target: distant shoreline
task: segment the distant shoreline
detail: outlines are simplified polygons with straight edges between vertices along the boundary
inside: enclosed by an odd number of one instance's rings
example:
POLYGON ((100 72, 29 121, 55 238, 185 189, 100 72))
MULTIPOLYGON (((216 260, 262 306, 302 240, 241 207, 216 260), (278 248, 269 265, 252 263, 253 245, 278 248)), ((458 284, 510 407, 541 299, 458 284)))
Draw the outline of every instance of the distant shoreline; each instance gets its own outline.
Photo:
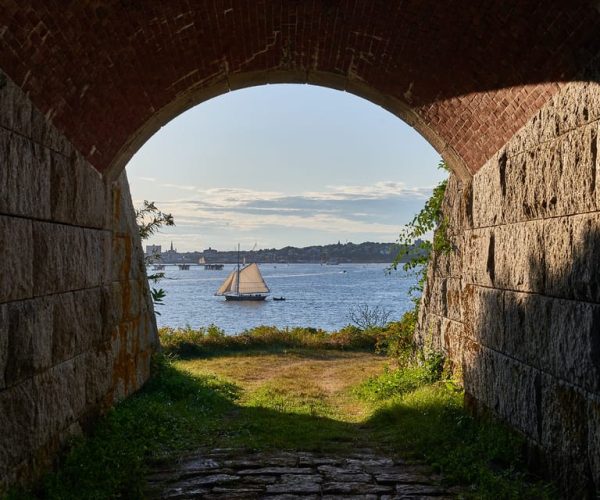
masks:
MULTIPOLYGON (((164 264, 179 264, 183 263, 194 264, 201 263, 211 264, 215 263, 224 264, 231 264, 239 261, 254 262, 260 264, 315 264, 334 265, 351 263, 362 264, 376 263, 383 264, 389 264, 394 261, 402 247, 397 243, 385 243, 367 242, 359 244, 349 243, 342 244, 338 242, 337 244, 313 246, 299 248, 290 246, 279 249, 265 249, 239 252, 233 251, 220 251, 210 248, 202 251, 188 252, 179 252, 171 246, 170 250, 162 252, 162 247, 150 245, 146 247, 146 256, 154 255, 157 262, 164 264)), ((417 248, 421 242, 417 241, 413 247, 415 251, 408 254, 406 258, 413 253, 420 252, 417 248)))

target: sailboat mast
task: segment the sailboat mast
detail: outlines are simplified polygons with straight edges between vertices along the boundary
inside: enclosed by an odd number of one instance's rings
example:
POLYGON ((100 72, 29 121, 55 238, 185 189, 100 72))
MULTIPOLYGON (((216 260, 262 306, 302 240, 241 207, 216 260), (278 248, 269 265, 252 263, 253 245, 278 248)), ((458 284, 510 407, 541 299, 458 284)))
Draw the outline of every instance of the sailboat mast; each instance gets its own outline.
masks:
POLYGON ((240 245, 238 242, 237 262, 237 271, 236 290, 238 296, 239 294, 239 288, 240 282, 239 284, 240 274, 240 245))

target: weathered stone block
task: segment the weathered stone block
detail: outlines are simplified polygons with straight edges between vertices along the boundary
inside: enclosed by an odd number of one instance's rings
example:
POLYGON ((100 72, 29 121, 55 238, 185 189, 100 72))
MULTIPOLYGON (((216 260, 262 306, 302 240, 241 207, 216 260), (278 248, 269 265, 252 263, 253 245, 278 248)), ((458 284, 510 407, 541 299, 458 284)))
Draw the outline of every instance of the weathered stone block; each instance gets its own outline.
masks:
POLYGON ((562 383, 550 376, 545 375, 542 379, 541 390, 542 397, 539 410, 540 416, 540 442, 550 455, 554 475, 558 482, 563 484, 580 483, 585 483, 588 445, 588 403, 583 392, 567 384, 562 383), (574 480, 573 475, 579 476, 578 480, 574 480))
POLYGON ((446 316, 453 321, 462 321, 462 280, 455 278, 449 278, 446 280, 445 293, 445 300, 446 316))
POLYGON ((137 280, 131 280, 120 283, 120 293, 122 315, 119 321, 129 321, 138 319, 141 315, 145 306, 145 298, 144 294, 146 291, 144 284, 137 280))
POLYGON ((600 491, 600 396, 596 396, 588 398, 588 447, 587 454, 592 474, 592 479, 595 485, 596 491, 600 491))
POLYGON ((113 381, 113 371, 114 357, 109 349, 99 349, 88 352, 85 356, 86 376, 85 374, 86 394, 86 401, 88 406, 92 407, 106 403, 112 403, 111 395, 110 393, 113 381))
POLYGON ((600 253, 600 213, 594 213, 564 218, 551 219, 544 222, 545 258, 545 290, 548 295, 596 302, 600 302, 600 268, 597 263, 597 257, 600 253))
POLYGON ((0 391, 5 388, 5 373, 7 364, 8 356, 9 328, 8 315, 8 309, 6 305, 0 305, 0 391))
MULTIPOLYGON (((511 221, 525 221, 543 218, 557 213, 569 203, 567 199, 561 200, 561 207, 558 207, 558 201, 556 184, 559 183, 564 167, 559 143, 552 142, 540 146, 518 157, 522 159, 525 178, 522 186, 513 184, 512 189, 522 192, 521 205, 513 206, 508 202, 504 208, 512 214, 511 221)), ((569 178, 569 174, 565 173, 565 177, 569 178)))
POLYGON ((0 474, 5 475, 14 466, 30 456, 35 444, 33 437, 33 431, 35 427, 36 409, 36 394, 33 389, 33 381, 29 380, 21 384, 0 392, 0 429, 3 429, 0 433, 0 474))
POLYGON ((427 349, 437 349, 441 348, 442 328, 443 317, 437 315, 433 313, 428 312, 423 317, 423 322, 420 322, 417 329, 415 339, 420 348, 427 349))
POLYGON ((583 126, 596 120, 600 117, 600 85, 595 81, 585 81, 572 82, 566 87, 564 91, 555 96, 552 101, 553 107, 552 111, 556 113, 558 124, 559 133, 562 134, 579 127, 583 126))
POLYGON ((91 166, 81 155, 75 154, 73 159, 77 189, 75 201, 75 219, 78 224, 86 227, 101 228, 106 228, 106 211, 109 199, 108 187, 105 181, 96 169, 91 166))
POLYGON ((496 155, 485 164, 473 177, 472 183, 473 197, 473 204, 472 208, 474 228, 499 225, 504 221, 503 201, 501 179, 504 174, 506 159, 502 154, 496 155))
POLYGON ((34 440, 38 446, 42 446, 52 438, 71 425, 82 412, 85 406, 85 374, 84 365, 77 366, 74 358, 58 365, 38 376, 34 380, 34 389, 36 393, 36 418, 34 430, 34 440))
POLYGON ((531 150, 537 147, 541 144, 551 141, 557 137, 560 133, 559 124, 559 118, 556 108, 556 95, 531 118, 527 124, 519 130, 507 144, 506 149, 509 157, 531 150))
POLYGON ((551 298, 535 294, 528 294, 505 291, 503 309, 499 311, 500 323, 504 320, 504 328, 490 336, 485 334, 491 330, 482 325, 475 324, 475 331, 480 333, 483 344, 517 359, 524 363, 576 385, 592 390, 598 390, 600 386, 600 361, 595 358, 593 345, 597 329, 597 319, 600 315, 599 306, 551 298))
POLYGON ((455 175, 450 175, 446 189, 442 205, 442 210, 447 218, 447 235, 463 234, 464 229, 472 227, 472 216, 471 212, 472 202, 472 190, 471 181, 461 180, 455 175))
POLYGON ((52 352, 54 365, 91 349, 105 340, 104 336, 103 297, 101 288, 95 288, 57 295, 53 297, 53 332, 52 352))
POLYGON ((441 348, 449 358, 459 365, 461 364, 462 352, 464 341, 464 327, 462 323, 445 319, 442 321, 441 332, 441 348))
POLYGON ((539 372, 523 364, 480 345, 472 347, 471 352, 465 353, 465 360, 463 366, 463 372, 465 392, 473 396, 480 401, 497 415, 527 435, 535 439, 538 433, 538 428, 539 372))
POLYGON ((543 292, 545 275, 544 228, 542 221, 531 221, 526 223, 512 224, 498 227, 494 229, 495 240, 493 265, 488 257, 488 269, 494 269, 494 277, 493 282, 496 287, 513 290, 533 292, 543 292))
POLYGON ((429 294, 429 312, 442 317, 446 316, 446 289, 447 279, 441 277, 437 277, 430 282, 428 290, 429 294))
POLYGON ((38 298, 30 300, 10 303, 6 306, 8 322, 8 356, 5 374, 6 385, 11 386, 44 370, 48 369, 52 364, 52 338, 53 334, 52 307, 49 298, 38 298))
MULTIPOLYGON (((509 158, 505 156, 499 159, 499 170, 502 201, 503 219, 505 223, 511 223, 523 220, 523 208, 525 201, 528 160, 532 160, 533 156, 533 152, 526 152, 509 158)), ((475 207, 475 212, 480 207, 475 207)))
POLYGON ((452 248, 448 251, 434 254, 431 260, 432 266, 432 271, 435 275, 443 278, 450 277, 460 278, 462 275, 463 264, 462 259, 463 252, 462 252, 464 236, 462 234, 458 235, 449 235, 447 238, 452 248))
POLYGON ((110 237, 108 232, 100 230, 86 229, 58 224, 37 222, 33 221, 34 249, 35 294, 39 295, 76 290, 97 286, 103 283, 104 262, 106 245, 105 240, 110 237))
MULTIPOLYGON (((540 350, 549 352, 553 373, 559 378, 600 395, 600 305, 596 305, 574 301, 562 300, 552 300, 552 306, 548 339, 545 345, 541 346, 540 350)), ((540 358, 545 358, 539 355, 535 358, 540 362, 540 358)))
POLYGON ((138 328, 139 334, 139 347, 141 351, 153 351, 158 345, 158 337, 156 323, 156 319, 154 313, 150 311, 145 311, 140 315, 138 328))
POLYGON ((504 330, 504 292, 501 290, 480 287, 475 285, 469 285, 464 292, 464 311, 465 333, 472 339, 489 347, 496 348, 501 343, 504 330))
POLYGON ((59 222, 93 228, 104 228, 106 224, 106 208, 108 192, 106 185, 100 174, 75 152, 69 158, 58 154, 52 155, 51 168, 52 175, 51 194, 52 220, 59 222))
POLYGON ((112 254, 111 275, 111 279, 113 282, 128 281, 135 278, 135 273, 132 268, 133 244, 132 238, 128 235, 113 235, 112 240, 112 254))
POLYGON ((48 150, 28 140, 21 136, 0 128, 0 213, 46 219, 50 217, 50 155, 48 150))
POLYGON ((547 192, 546 196, 549 204, 547 215, 566 215, 589 212, 598 209, 598 194, 596 186, 598 171, 598 124, 595 124, 578 129, 560 138, 560 162, 556 163, 552 169, 544 169, 541 177, 545 178, 547 192))
POLYGON ((492 287, 496 274, 495 265, 496 238, 493 229, 486 228, 484 229, 478 229, 466 232, 464 240, 463 265, 463 274, 465 283, 472 284, 477 284, 492 287))
POLYGON ((106 281, 105 270, 105 262, 108 258, 107 252, 110 246, 111 235, 109 231, 101 230, 86 229, 83 231, 84 249, 83 261, 76 259, 74 263, 81 262, 85 265, 84 279, 85 287, 88 288, 103 285, 106 281))
POLYGON ((75 216, 75 210, 76 182, 74 177, 73 164, 70 158, 62 155, 54 154, 51 159, 50 167, 51 175, 51 215, 53 221, 74 224, 75 216))
POLYGON ((112 209, 112 230, 119 234, 131 234, 132 230, 136 227, 135 214, 130 193, 129 185, 125 171, 120 176, 118 180, 111 185, 113 206, 112 209))
POLYGON ((5 270, 0 281, 0 303, 18 299, 30 298, 33 294, 33 247, 32 224, 29 220, 4 216, 0 216, 0 261, 5 270))

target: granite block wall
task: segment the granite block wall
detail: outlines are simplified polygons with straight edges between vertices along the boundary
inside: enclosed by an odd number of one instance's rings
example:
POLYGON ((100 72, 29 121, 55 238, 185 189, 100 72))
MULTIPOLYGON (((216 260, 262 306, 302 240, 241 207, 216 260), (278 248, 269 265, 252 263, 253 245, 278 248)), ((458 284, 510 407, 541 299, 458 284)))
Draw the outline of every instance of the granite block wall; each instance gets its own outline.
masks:
POLYGON ((137 235, 134 214, 125 173, 115 182, 107 182, 32 105, 27 96, 7 78, 0 74, 0 493, 4 485, 32 478, 51 464, 57 452, 69 437, 80 432, 109 406, 140 388, 149 376, 151 354, 158 344, 152 304, 148 297, 141 244, 137 235))
POLYGON ((428 270, 428 279, 420 311, 418 342, 445 351, 449 360, 462 375, 468 403, 477 412, 491 412, 522 433, 530 443, 533 461, 560 483, 567 496, 574 498, 595 498, 600 492, 600 173, 599 148, 600 84, 592 82, 575 82, 564 86, 468 183, 451 177, 443 206, 450 223, 449 236, 454 246, 452 253, 434 256, 428 270))

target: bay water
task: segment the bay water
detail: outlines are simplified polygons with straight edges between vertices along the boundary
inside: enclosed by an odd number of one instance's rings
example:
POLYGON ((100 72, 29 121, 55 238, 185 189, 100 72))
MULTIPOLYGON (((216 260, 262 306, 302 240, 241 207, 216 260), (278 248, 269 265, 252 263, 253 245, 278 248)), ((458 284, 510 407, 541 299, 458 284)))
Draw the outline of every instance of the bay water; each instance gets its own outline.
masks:
POLYGON ((319 328, 331 331, 339 329, 351 322, 349 317, 350 309, 366 304, 370 307, 378 306, 391 312, 390 321, 400 319, 403 313, 412 307, 408 291, 416 282, 416 277, 401 270, 387 272, 387 264, 349 264, 331 265, 309 264, 260 264, 261 273, 272 292, 264 302, 231 302, 214 294, 226 277, 236 266, 232 264, 219 271, 204 270, 203 266, 191 266, 189 270, 181 270, 176 266, 166 266, 165 277, 155 287, 164 289, 166 293, 164 304, 155 308, 160 314, 157 318, 158 326, 183 327, 188 326, 196 328, 215 324, 231 335, 259 325, 273 325, 281 328, 297 326, 319 328), (273 297, 285 297, 286 301, 272 301, 273 297))

